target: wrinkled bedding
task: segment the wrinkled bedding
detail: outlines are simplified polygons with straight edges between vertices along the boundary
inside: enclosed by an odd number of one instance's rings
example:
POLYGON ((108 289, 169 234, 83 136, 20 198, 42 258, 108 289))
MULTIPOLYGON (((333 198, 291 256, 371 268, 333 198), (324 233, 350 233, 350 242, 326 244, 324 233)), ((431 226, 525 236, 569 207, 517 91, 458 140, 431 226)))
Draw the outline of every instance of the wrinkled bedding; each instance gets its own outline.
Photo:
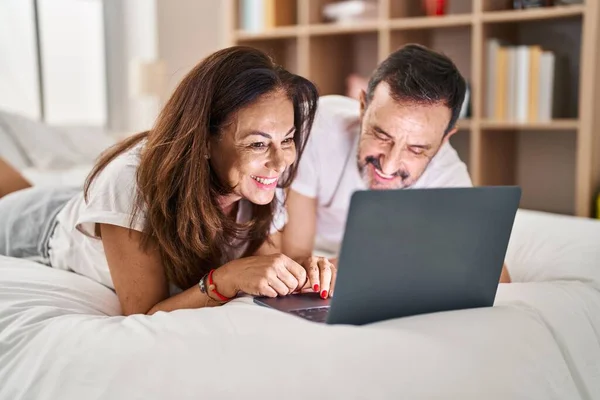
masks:
POLYGON ((98 127, 84 126, 53 126, 18 115, 0 110, 0 157, 6 161, 23 174, 25 178, 34 185, 62 185, 81 186, 99 155, 109 147, 116 143, 116 134, 98 127))
POLYGON ((506 260, 515 283, 499 285, 495 307, 439 313, 392 320, 361 327, 320 325, 254 305, 250 298, 241 298, 219 308, 158 313, 152 316, 119 316, 118 300, 112 291, 84 277, 21 260, 0 258, 0 399, 166 399, 228 398, 295 399, 314 397, 353 399, 435 399, 600 399, 600 245, 600 222, 519 210, 506 260))

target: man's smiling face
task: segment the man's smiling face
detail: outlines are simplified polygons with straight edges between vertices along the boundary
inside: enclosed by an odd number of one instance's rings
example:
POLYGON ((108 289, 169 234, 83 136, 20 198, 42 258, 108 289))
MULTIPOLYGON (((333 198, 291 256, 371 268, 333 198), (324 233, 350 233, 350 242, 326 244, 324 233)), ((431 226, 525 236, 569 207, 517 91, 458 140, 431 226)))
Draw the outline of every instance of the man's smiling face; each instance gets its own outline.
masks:
POLYGON ((367 187, 371 189, 396 189, 409 187, 417 181, 441 146, 455 131, 454 129, 444 136, 451 118, 451 110, 441 102, 426 104, 397 101, 391 97, 388 84, 382 81, 374 91, 373 97, 367 106, 364 92, 361 101, 361 132, 358 153, 358 168, 367 187))

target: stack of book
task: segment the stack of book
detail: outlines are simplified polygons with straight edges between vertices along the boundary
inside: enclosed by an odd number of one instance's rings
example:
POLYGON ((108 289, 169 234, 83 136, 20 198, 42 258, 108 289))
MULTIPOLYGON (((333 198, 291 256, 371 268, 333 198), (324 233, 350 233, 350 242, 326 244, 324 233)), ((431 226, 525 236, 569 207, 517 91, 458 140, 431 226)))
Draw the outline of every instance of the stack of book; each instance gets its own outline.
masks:
POLYGON ((274 0, 239 0, 239 25, 241 30, 248 32, 261 32, 279 26, 294 25, 296 18, 296 14, 295 3, 290 1, 274 0))
POLYGON ((555 54, 549 51, 545 51, 539 46, 517 46, 503 45, 499 39, 490 39, 487 43, 487 62, 486 117, 495 120, 523 123, 534 122, 549 122, 553 116, 553 108, 555 69, 555 54))

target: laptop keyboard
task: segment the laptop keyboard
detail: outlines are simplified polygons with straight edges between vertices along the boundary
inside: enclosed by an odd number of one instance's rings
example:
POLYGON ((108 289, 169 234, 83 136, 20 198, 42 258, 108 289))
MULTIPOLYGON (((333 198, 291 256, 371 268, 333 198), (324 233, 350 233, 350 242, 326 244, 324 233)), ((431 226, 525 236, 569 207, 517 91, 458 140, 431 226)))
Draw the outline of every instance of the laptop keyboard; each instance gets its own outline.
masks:
POLYGON ((318 307, 316 308, 304 309, 291 311, 290 313, 306 319, 315 322, 325 322, 330 307, 318 307))

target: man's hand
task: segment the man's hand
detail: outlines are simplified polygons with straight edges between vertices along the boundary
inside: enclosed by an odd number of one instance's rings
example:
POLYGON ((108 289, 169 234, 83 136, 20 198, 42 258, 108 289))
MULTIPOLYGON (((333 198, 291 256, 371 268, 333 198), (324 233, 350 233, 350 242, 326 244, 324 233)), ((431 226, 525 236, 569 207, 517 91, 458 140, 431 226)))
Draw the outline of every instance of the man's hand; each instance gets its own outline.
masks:
POLYGON ((506 264, 503 264, 500 280, 500 283, 511 283, 511 278, 509 274, 507 269, 506 264))

